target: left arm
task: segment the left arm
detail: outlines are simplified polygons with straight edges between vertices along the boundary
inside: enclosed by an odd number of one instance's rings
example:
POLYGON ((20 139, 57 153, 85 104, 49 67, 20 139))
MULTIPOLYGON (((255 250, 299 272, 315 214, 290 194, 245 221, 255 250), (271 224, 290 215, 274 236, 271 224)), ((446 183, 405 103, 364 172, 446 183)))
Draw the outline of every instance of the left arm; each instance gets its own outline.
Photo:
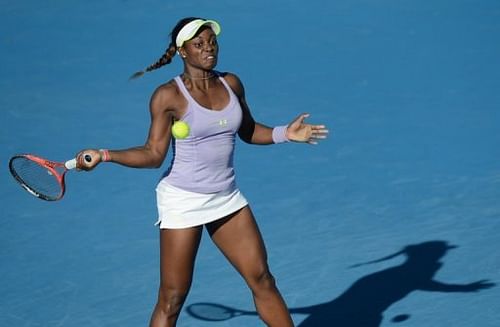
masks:
MULTIPOLYGON (((241 139, 247 143, 254 144, 258 144, 262 145, 275 143, 273 139, 273 129, 255 121, 251 114, 250 109, 245 98, 245 91, 242 83, 236 75, 228 73, 224 77, 238 98, 242 109, 243 115, 242 123, 238 132, 241 139)), ((286 139, 290 141, 313 144, 317 144, 318 139, 325 139, 328 133, 328 131, 324 125, 313 125, 304 123, 304 121, 310 115, 305 113, 300 115, 287 125, 285 132, 286 139)))

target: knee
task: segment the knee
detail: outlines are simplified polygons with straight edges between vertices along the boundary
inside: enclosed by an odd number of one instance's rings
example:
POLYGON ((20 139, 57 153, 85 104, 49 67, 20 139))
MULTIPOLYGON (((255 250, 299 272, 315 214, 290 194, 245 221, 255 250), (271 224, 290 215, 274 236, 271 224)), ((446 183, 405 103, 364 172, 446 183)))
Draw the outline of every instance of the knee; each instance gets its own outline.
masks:
POLYGON ((158 299, 157 308, 162 311, 165 315, 169 317, 178 315, 184 303, 188 293, 188 289, 180 288, 174 288, 160 287, 159 295, 158 299))
POLYGON ((250 287, 254 293, 256 292, 274 290, 276 286, 274 277, 268 269, 265 269, 261 271, 250 276, 249 280, 248 278, 248 283, 250 287))

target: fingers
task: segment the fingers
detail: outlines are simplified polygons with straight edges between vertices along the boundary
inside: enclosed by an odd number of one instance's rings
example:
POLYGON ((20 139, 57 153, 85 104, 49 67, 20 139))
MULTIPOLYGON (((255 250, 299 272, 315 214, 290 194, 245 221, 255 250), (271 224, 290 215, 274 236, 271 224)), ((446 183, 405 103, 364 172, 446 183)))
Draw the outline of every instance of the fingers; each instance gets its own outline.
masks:
POLYGON ((318 140, 326 139, 328 135, 329 131, 326 127, 325 125, 311 125, 311 133, 307 142, 308 144, 312 144, 314 145, 318 144, 318 140))
POLYGON ((327 130, 326 126, 324 125, 310 125, 312 130, 327 130))
POLYGON ((329 132, 329 130, 325 127, 327 126, 321 125, 314 125, 312 126, 311 127, 311 132, 312 134, 321 135, 327 136, 329 132))
POLYGON ((83 170, 88 171, 93 169, 96 165, 100 163, 101 159, 101 157, 99 152, 100 151, 88 149, 90 150, 84 150, 77 154, 76 158, 77 160, 77 170, 83 170))

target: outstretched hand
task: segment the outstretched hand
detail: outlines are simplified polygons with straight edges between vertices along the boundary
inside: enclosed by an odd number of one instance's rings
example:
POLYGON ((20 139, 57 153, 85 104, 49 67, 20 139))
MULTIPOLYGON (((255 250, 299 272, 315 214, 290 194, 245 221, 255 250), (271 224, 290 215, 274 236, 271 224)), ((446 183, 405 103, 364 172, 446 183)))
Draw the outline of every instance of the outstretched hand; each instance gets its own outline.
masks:
POLYGON ((326 129, 325 125, 314 125, 305 123, 304 120, 310 116, 307 112, 300 115, 288 125, 286 137, 291 141, 307 143, 312 144, 317 144, 319 139, 326 139, 329 131, 326 129))

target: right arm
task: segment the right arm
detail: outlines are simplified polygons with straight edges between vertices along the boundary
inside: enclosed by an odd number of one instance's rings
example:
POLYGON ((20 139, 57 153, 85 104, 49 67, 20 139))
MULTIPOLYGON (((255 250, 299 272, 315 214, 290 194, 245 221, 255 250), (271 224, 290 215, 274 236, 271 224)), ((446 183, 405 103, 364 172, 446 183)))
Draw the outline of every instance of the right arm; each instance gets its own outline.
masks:
MULTIPOLYGON (((150 103, 150 115, 151 119, 149 131, 147 139, 144 145, 121 150, 109 150, 109 161, 129 167, 140 168, 156 168, 161 166, 166 156, 171 138, 171 124, 174 113, 173 105, 176 93, 175 88, 172 84, 166 84, 156 89, 151 98, 150 103)), ((78 168, 85 170, 91 170, 103 160, 102 155, 98 150, 92 149, 88 149, 80 152, 77 156, 78 168), (83 158, 85 154, 89 154, 92 158, 92 162, 86 162, 83 158)))

